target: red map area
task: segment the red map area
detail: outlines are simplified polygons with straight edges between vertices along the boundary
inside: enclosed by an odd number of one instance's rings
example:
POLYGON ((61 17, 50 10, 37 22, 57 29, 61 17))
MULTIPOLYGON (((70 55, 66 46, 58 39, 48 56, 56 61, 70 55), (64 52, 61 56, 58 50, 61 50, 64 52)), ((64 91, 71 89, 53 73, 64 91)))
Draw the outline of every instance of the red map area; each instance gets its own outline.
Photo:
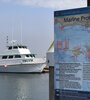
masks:
POLYGON ((64 29, 64 27, 60 27, 60 30, 63 31, 64 29))

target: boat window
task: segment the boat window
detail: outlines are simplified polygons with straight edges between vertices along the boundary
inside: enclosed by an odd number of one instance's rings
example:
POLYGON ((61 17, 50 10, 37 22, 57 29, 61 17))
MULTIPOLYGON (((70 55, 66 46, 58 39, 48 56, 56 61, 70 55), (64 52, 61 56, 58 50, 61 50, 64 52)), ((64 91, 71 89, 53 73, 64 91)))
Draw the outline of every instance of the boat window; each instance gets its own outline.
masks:
POLYGON ((11 50, 12 48, 12 46, 10 46, 9 45, 8 50, 11 50))
POLYGON ((31 57, 33 57, 31 53, 30 56, 31 57))
POLYGON ((17 49, 18 47, 17 46, 13 46, 13 49, 17 49))
POLYGON ((26 55, 26 57, 29 57, 29 55, 26 55))
POLYGON ((19 46, 19 48, 22 48, 22 46, 19 46))
POLYGON ((35 57, 35 55, 33 54, 31 54, 30 57, 35 57))
POLYGON ((22 46, 22 48, 25 48, 25 46, 22 46))
POLYGON ((19 46, 19 48, 28 48, 25 46, 19 46))
POLYGON ((25 48, 25 46, 21 46, 21 48, 25 48))
POLYGON ((2 56, 2 59, 7 59, 7 56, 2 56))
POLYGON ((13 57, 12 55, 7 58, 11 59, 13 58, 13 57))
POLYGON ((35 57, 34 53, 33 56, 34 57, 35 57))
POLYGON ((27 48, 25 45, 24 48, 27 48))
POLYGON ((15 55, 15 58, 21 58, 21 55, 15 55))

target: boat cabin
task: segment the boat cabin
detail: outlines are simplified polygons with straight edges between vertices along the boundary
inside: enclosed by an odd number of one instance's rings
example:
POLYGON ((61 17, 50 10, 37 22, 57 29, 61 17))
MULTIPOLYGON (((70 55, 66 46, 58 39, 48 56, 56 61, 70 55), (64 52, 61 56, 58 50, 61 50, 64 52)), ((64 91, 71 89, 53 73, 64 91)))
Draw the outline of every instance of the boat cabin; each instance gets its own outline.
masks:
POLYGON ((14 45, 10 46, 7 46, 7 49, 9 49, 5 52, 1 54, 0 55, 0 59, 4 60, 7 59, 21 59, 19 58, 24 59, 35 58, 35 54, 31 54, 30 50, 26 47, 28 46, 20 45, 14 45))

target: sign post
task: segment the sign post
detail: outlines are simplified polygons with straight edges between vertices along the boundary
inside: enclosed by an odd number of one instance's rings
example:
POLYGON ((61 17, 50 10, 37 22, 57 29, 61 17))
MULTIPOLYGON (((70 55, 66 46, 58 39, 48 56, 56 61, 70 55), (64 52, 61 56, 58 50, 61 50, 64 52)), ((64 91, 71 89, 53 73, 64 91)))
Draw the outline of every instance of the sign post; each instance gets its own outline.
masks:
POLYGON ((55 60, 55 100, 90 100, 90 8, 89 7, 85 8, 75 9, 59 11, 55 11, 54 16, 54 32, 55 32, 54 36, 55 46, 54 44, 55 60))

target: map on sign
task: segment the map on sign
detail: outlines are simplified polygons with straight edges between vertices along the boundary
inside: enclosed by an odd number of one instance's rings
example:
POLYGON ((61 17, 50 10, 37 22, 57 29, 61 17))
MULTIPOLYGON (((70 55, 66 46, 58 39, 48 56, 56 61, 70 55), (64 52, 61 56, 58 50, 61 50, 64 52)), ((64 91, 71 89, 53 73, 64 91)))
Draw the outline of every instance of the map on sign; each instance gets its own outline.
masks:
POLYGON ((54 22, 54 29, 55 35, 54 33, 55 43, 55 89, 73 90, 82 91, 86 91, 90 92, 90 57, 90 7, 89 10, 86 8, 85 9, 81 9, 61 11, 56 11, 54 17, 55 15, 54 22))
POLYGON ((58 49, 60 56, 59 55, 59 60, 62 62, 79 62, 83 61, 87 62, 90 61, 90 59, 87 58, 90 58, 90 21, 87 20, 90 20, 90 14, 87 15, 76 15, 68 17, 67 16, 60 18, 55 18, 55 27, 57 30, 56 29, 57 33, 57 41, 56 45, 57 45, 56 49, 58 49))

